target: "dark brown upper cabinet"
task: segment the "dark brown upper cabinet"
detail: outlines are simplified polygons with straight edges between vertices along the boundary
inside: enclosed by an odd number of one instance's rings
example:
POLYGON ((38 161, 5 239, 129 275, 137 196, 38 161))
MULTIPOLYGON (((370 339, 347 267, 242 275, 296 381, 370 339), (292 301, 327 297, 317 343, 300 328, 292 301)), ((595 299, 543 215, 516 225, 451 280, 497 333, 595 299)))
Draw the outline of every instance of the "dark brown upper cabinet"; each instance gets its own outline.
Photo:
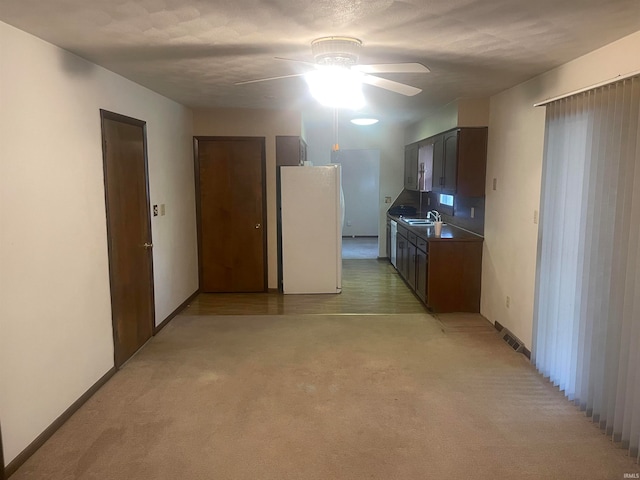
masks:
POLYGON ((487 144, 487 135, 488 129, 484 127, 463 127, 450 130, 405 147, 405 188, 410 190, 431 191, 439 193, 469 197, 481 197, 485 195, 485 187, 487 144), (415 182, 407 181, 416 178, 415 182))
POLYGON ((481 128, 461 128, 458 132, 457 159, 457 181, 456 194, 465 197, 483 197, 485 194, 488 130, 485 126, 481 128))
POLYGON ((442 138, 442 148, 434 150, 440 154, 434 158, 434 167, 435 177, 439 179, 436 185, 438 192, 448 194, 455 194, 457 187, 458 151, 459 131, 454 131, 443 134, 442 138))
POLYGON ((307 146, 305 141, 299 136, 276 136, 276 166, 291 166, 302 165, 307 159, 307 146))
POLYGON ((406 145, 404 154, 405 158, 405 167, 404 188, 408 190, 418 190, 418 143, 406 145))

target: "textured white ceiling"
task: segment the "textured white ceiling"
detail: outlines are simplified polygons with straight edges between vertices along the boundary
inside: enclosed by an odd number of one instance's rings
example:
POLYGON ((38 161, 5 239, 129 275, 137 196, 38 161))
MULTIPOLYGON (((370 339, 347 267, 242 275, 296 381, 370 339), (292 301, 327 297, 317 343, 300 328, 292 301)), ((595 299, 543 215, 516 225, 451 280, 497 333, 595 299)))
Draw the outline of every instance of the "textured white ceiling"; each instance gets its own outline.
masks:
POLYGON ((385 77, 424 89, 420 95, 408 98, 366 85, 365 93, 371 112, 384 112, 399 120, 414 119, 457 98, 486 97, 640 29, 640 0, 631 0, 295 0, 0 0, 0 19, 103 66, 183 104, 196 108, 217 107, 275 108, 304 106, 308 99, 303 79, 291 78, 234 87, 237 81, 296 73, 296 63, 273 59, 278 56, 312 61, 310 42, 317 37, 333 35, 356 36, 364 42, 359 63, 421 62, 431 68, 430 74, 389 74, 385 77))

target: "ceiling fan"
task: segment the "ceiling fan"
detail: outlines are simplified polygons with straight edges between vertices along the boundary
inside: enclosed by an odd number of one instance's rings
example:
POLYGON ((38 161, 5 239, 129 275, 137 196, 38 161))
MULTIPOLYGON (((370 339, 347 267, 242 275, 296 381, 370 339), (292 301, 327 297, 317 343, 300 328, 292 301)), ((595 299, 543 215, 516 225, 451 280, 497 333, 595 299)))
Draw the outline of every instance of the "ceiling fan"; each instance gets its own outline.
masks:
POLYGON ((329 71, 343 73, 354 73, 360 82, 407 96, 413 96, 421 93, 422 89, 402 83, 377 76, 371 74, 400 73, 427 73, 431 70, 419 63, 392 63, 363 65, 358 63, 358 52, 362 45, 362 41, 356 38, 343 36, 330 36, 316 39, 311 42, 311 48, 315 63, 305 61, 279 57, 274 58, 281 60, 298 63, 310 67, 308 72, 236 82, 235 86, 287 78, 303 76, 315 71, 329 71))

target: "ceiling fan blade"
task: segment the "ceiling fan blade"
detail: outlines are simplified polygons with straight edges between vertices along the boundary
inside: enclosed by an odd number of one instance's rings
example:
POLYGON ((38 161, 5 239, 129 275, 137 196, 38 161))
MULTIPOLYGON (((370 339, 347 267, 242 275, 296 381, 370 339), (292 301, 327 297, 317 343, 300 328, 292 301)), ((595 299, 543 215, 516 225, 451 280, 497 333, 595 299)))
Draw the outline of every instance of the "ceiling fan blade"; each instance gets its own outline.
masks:
POLYGON ((396 63, 392 64, 387 64, 354 65, 352 69, 365 73, 428 73, 431 71, 427 67, 419 63, 396 63))
POLYGON ((263 78, 250 80, 247 81, 235 82, 234 85, 242 85, 262 82, 274 80, 294 77, 298 77, 304 75, 304 74, 300 73, 302 74, 293 74, 280 76, 263 78))
POLYGON ((407 96, 413 96, 418 94, 423 91, 419 88, 383 78, 371 75, 364 74, 361 82, 407 96))
POLYGON ((176 45, 166 44, 113 47, 98 47, 93 50, 93 58, 106 59, 122 62, 150 62, 168 60, 174 61, 208 59, 219 59, 231 57, 271 57, 275 51, 292 55, 299 53, 300 49, 297 45, 279 44, 258 45, 250 44, 229 44, 205 45, 189 43, 176 45))
POLYGON ((316 68, 318 64, 310 62, 302 60, 293 59, 281 57, 274 57, 275 59, 280 60, 299 63, 316 68))

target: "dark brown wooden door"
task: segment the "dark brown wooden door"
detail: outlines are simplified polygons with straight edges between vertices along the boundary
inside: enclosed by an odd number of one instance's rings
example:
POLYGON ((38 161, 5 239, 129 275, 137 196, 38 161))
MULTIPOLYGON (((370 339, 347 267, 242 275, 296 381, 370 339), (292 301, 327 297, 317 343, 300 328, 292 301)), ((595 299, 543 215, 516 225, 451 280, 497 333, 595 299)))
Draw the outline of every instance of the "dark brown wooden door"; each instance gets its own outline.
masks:
POLYGON ((5 468, 2 439, 2 435, 1 426, 0 429, 0 480, 4 480, 6 478, 5 469, 5 468))
POLYGON ((152 335, 154 320, 152 253, 146 154, 146 138, 145 123, 140 121, 101 110, 102 117, 105 187, 111 294, 116 367, 120 366, 136 352, 152 335))
POLYGON ((241 137, 196 137, 195 141, 198 208, 200 288, 204 292, 261 292, 267 289, 265 170, 265 138, 241 137))

